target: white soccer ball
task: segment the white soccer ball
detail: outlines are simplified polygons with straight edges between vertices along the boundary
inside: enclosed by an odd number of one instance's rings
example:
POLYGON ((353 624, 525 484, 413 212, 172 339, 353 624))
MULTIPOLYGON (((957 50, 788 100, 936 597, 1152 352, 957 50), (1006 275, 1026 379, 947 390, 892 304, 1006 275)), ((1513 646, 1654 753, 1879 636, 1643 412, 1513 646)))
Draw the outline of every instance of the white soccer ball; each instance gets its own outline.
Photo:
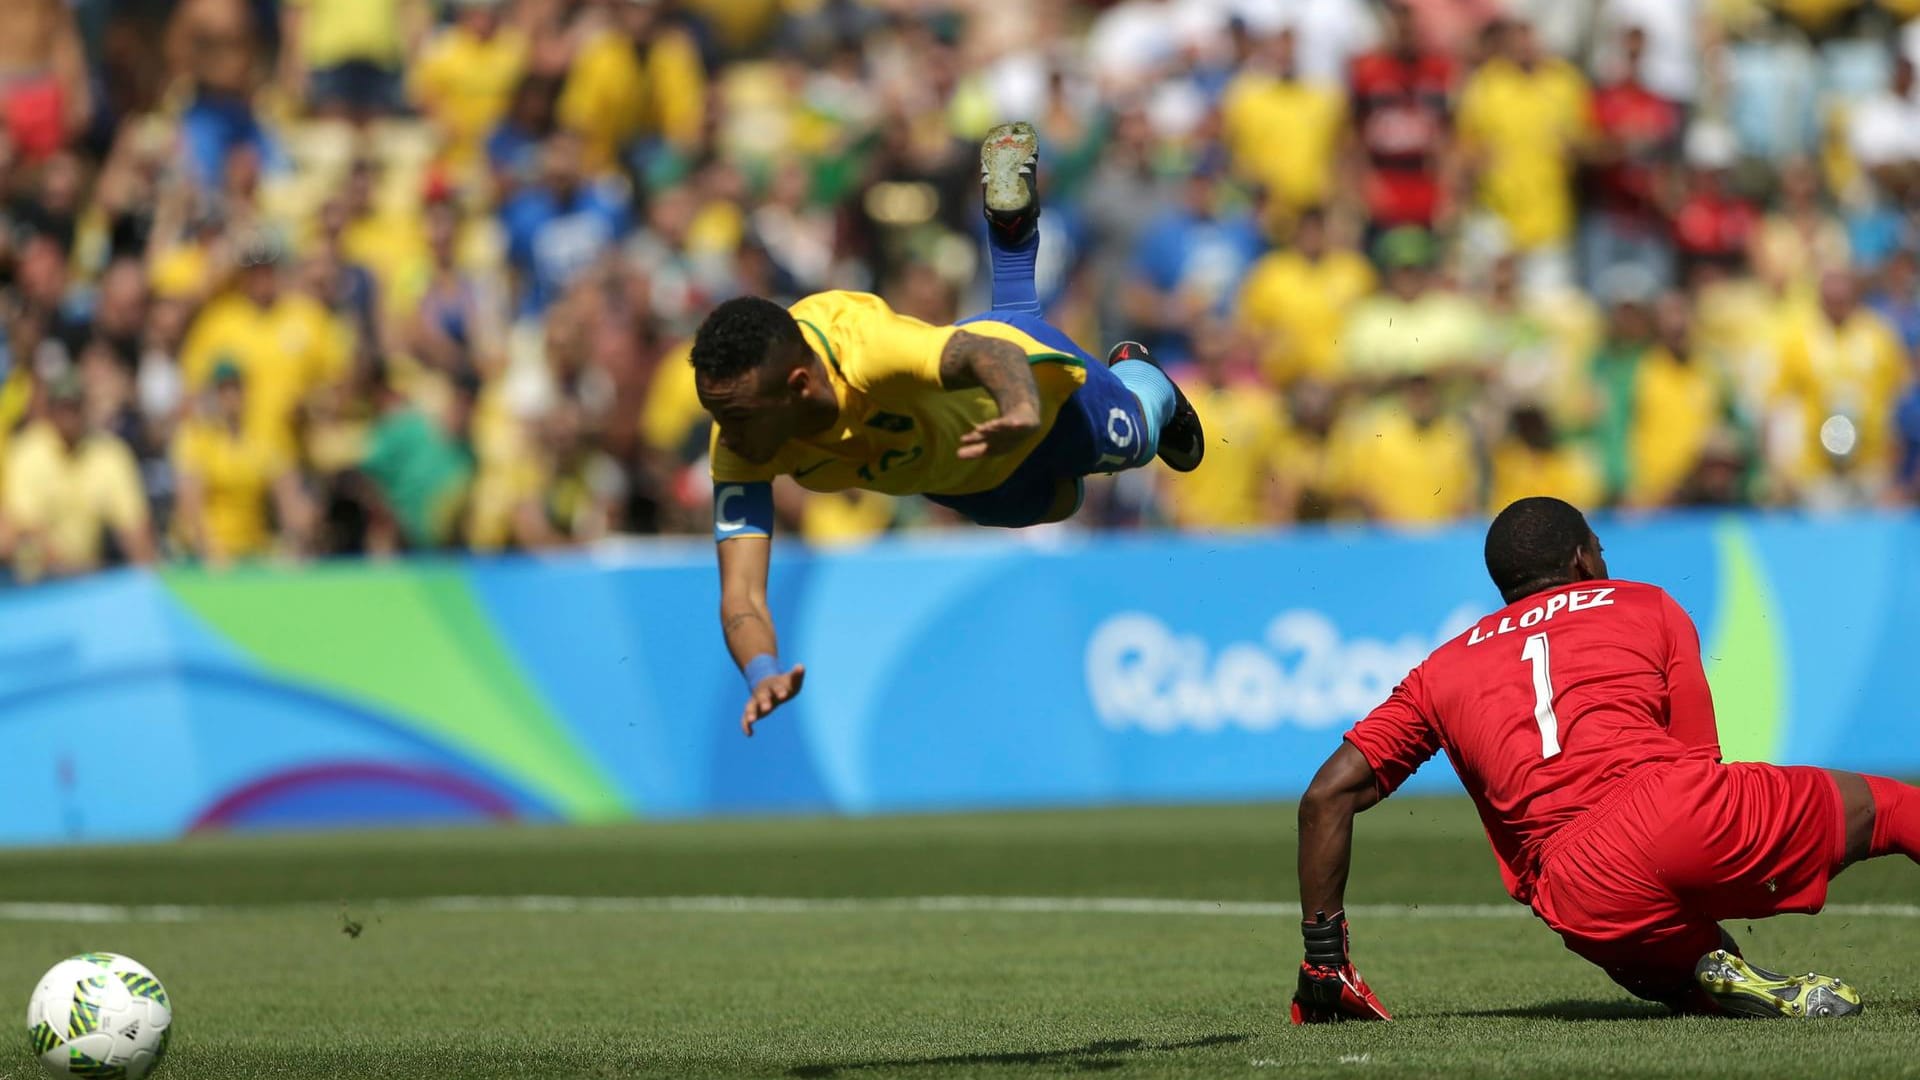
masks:
POLYGON ((28 1040, 44 1069, 53 1077, 82 1077, 97 1080, 142 1080, 158 1065, 169 1041, 172 1016, 168 994, 151 971, 128 957, 110 953, 86 953, 59 962, 41 978, 29 1002, 27 1017, 28 1040))

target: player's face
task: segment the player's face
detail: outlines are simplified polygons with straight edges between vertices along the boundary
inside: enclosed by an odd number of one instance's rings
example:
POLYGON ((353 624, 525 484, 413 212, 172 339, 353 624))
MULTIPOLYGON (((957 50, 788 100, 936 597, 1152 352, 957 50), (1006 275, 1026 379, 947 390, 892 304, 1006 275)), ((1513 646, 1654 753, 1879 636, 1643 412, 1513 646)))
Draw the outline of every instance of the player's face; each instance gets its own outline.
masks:
POLYGON ((698 388, 701 401, 718 426, 720 443, 733 453, 753 464, 769 463, 795 432, 804 388, 792 387, 793 377, 804 373, 788 368, 783 377, 773 365, 763 365, 727 383, 701 383, 698 388))

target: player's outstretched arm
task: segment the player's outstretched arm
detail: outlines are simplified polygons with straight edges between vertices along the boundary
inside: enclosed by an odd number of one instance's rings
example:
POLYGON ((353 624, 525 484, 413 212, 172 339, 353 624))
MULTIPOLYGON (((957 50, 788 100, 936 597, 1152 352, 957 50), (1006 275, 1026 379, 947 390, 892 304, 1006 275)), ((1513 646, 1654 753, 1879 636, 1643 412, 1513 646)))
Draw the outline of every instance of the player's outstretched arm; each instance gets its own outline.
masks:
POLYGON ((728 539, 718 545, 721 582, 721 621, 728 649, 749 685, 749 697, 741 716, 742 733, 751 738, 755 724, 800 693, 806 672, 802 664, 786 669, 778 659, 777 637, 766 599, 771 540, 767 535, 748 535, 728 539))
POLYGON ((1357 1019, 1388 1020, 1389 1014, 1358 973, 1348 955, 1348 928, 1344 912, 1344 891, 1350 870, 1353 818, 1381 800, 1372 765, 1351 743, 1344 742, 1322 766, 1300 802, 1298 867, 1305 953, 1291 1010, 1295 1024, 1357 1019))
POLYGON ((941 353, 939 368, 940 384, 947 389, 984 388, 998 406, 1000 415, 979 425, 962 437, 957 456, 969 460, 1013 450, 1040 429, 1039 389, 1025 352, 1010 342, 962 331, 954 332, 941 353))
POLYGON ((1298 868, 1303 916, 1311 918, 1316 911, 1333 912, 1344 908, 1344 892, 1350 869, 1353 820, 1357 814, 1381 801, 1374 773, 1364 754, 1344 740, 1318 771, 1300 803, 1298 814, 1299 837, 1298 868))

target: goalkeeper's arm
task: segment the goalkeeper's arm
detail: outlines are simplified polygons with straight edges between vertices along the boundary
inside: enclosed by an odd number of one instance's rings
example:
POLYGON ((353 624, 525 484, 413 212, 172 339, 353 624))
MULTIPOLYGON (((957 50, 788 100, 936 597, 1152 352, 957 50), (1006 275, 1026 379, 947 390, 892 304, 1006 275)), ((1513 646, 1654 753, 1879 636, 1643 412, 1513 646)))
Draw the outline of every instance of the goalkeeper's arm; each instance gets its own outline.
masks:
POLYGON ((1357 1019, 1390 1019, 1389 1015, 1355 969, 1347 953, 1348 935, 1344 909, 1344 891, 1350 870, 1353 818, 1381 800, 1372 766, 1352 744, 1344 742, 1318 772, 1300 803, 1298 867, 1305 953, 1291 1015, 1296 1023, 1357 1019))

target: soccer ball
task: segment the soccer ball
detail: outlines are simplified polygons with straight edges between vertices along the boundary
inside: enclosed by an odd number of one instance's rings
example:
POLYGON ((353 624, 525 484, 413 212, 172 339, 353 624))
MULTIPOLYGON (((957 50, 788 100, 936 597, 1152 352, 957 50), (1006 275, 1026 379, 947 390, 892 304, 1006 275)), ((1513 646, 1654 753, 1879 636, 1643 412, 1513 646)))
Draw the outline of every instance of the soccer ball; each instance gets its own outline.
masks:
POLYGON ((28 1004, 27 1021, 29 1043, 49 1076, 82 1077, 98 1080, 141 1080, 160 1062, 170 1038, 172 1017, 169 998, 158 979, 140 963, 118 954, 91 952, 60 961, 41 978, 28 1004))

